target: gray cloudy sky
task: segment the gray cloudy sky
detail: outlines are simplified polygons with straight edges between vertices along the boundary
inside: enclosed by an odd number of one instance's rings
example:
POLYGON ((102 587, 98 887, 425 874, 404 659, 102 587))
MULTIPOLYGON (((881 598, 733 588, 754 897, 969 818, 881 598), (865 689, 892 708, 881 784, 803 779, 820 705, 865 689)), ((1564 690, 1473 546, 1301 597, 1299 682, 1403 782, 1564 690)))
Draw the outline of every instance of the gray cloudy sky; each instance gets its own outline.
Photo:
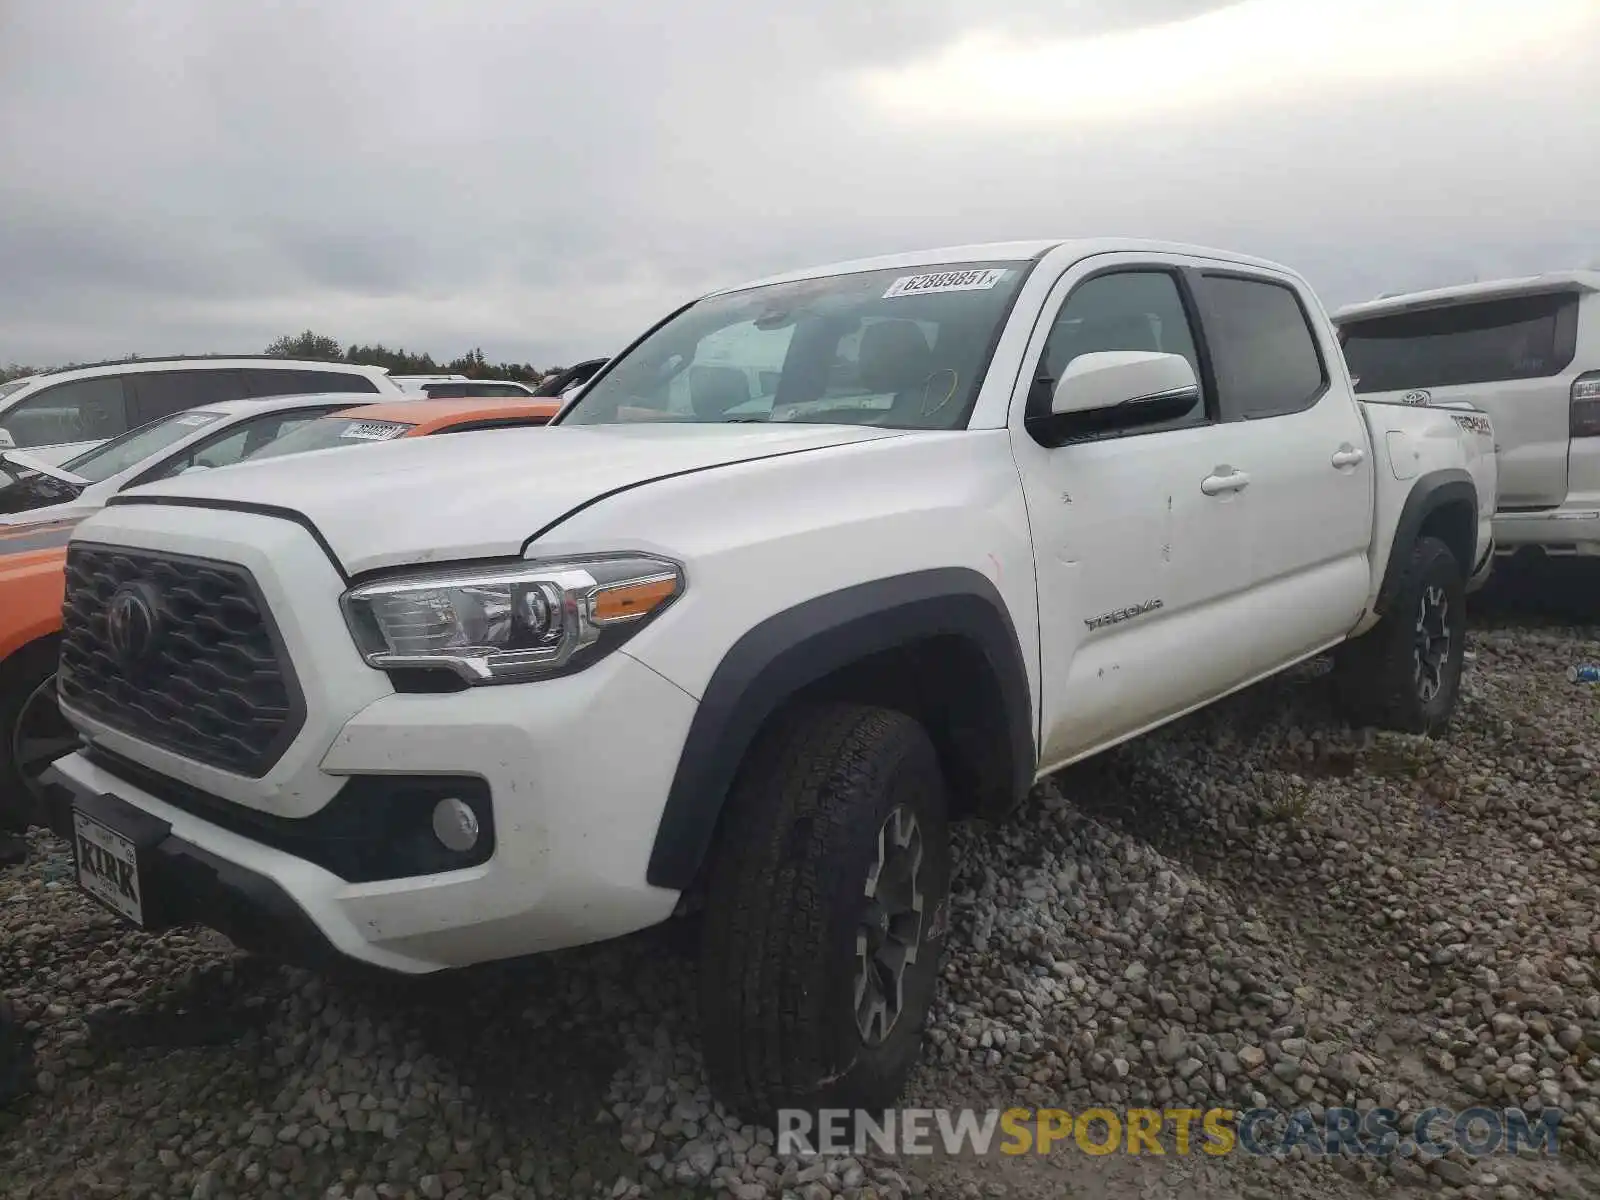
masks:
POLYGON ((820 0, 781 5, 754 0, 594 3, 589 0, 0 0, 0 361, 51 362, 141 352, 257 351, 274 335, 306 328, 451 356, 466 348, 545 365, 608 352, 672 305, 708 288, 816 261, 961 241, 1119 233, 1204 242, 1281 259, 1307 273, 1331 305, 1388 290, 1600 262, 1600 2, 1580 0, 820 0))

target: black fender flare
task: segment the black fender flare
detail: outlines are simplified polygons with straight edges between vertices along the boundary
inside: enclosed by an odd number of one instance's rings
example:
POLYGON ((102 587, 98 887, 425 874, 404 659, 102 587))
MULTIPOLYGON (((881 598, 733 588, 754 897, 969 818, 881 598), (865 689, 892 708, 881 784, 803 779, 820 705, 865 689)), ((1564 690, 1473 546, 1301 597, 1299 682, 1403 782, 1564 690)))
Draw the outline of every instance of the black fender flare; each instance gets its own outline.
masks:
POLYGON ((647 869, 647 881, 656 887, 688 889, 711 845, 723 804, 749 747, 768 717, 801 689, 871 655, 931 637, 955 635, 971 643, 994 675, 1004 704, 1012 797, 1020 798, 1032 785, 1037 764, 1031 694, 1022 651, 1010 613, 992 581, 969 568, 938 568, 879 579, 815 597, 763 620, 734 642, 713 673, 695 712, 660 820, 647 869))
POLYGON ((1379 614, 1386 612, 1397 588, 1405 563, 1421 534, 1422 527, 1431 514, 1447 504, 1465 502, 1474 515, 1472 552, 1462 570, 1469 575, 1477 559, 1476 535, 1477 493, 1473 477, 1463 468, 1443 468, 1423 475, 1416 481, 1404 502, 1375 606, 1379 614))

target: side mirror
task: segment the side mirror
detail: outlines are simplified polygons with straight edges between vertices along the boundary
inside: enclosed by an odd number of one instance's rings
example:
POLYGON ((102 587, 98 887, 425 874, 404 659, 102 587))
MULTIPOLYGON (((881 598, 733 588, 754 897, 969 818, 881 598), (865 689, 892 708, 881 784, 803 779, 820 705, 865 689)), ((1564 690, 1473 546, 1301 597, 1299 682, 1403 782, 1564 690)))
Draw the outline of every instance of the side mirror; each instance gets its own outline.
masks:
POLYGON ((16 443, 12 435, 4 428, 0 426, 0 450, 12 449, 16 449, 16 443))
POLYGON ((1052 392, 1050 422, 1063 437, 1075 437, 1132 428, 1176 419, 1190 412, 1200 400, 1200 386, 1192 365, 1181 355, 1140 351, 1106 351, 1081 354, 1067 366, 1052 392))

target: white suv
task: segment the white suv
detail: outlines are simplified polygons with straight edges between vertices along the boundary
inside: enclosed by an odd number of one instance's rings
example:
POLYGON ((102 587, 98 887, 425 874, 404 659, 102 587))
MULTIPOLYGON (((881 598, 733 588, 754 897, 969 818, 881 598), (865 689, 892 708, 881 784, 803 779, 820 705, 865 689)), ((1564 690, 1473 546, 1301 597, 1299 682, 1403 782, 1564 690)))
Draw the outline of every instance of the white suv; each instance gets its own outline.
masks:
POLYGON ((230 400, 314 393, 372 393, 384 399, 403 395, 382 367, 264 357, 192 357, 146 359, 87 365, 46 372, 0 384, 0 449, 26 449, 39 461, 54 465, 152 420, 192 408, 230 400))
POLYGON ((1497 437, 1499 457, 1499 506, 1495 522, 1496 547, 1504 553, 1532 547, 1557 555, 1600 555, 1600 271, 1568 271, 1398 295, 1345 307, 1335 314, 1350 371, 1363 400, 1452 407, 1465 403, 1490 415, 1497 437))

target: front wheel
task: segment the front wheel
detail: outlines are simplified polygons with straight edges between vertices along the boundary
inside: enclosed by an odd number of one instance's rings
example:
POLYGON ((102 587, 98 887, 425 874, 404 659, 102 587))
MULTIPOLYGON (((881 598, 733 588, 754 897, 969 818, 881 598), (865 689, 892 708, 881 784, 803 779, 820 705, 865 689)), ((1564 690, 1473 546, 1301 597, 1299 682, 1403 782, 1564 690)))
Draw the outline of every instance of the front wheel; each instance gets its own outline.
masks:
POLYGON ((850 704, 827 704, 799 713, 759 739, 735 785, 709 883, 701 964, 701 1020, 707 1066, 717 1098, 749 1119, 769 1122, 778 1108, 886 1108, 894 1102, 915 1062, 936 983, 946 927, 950 868, 944 781, 933 745, 921 725, 901 712, 850 704))
POLYGON ((1385 615, 1375 627, 1359 639, 1342 647, 1336 661, 1336 683, 1341 703, 1353 723, 1371 725, 1409 733, 1431 735, 1441 732, 1452 717, 1458 696, 1465 645, 1465 586, 1460 562, 1441 540, 1425 536, 1414 545, 1385 615))

